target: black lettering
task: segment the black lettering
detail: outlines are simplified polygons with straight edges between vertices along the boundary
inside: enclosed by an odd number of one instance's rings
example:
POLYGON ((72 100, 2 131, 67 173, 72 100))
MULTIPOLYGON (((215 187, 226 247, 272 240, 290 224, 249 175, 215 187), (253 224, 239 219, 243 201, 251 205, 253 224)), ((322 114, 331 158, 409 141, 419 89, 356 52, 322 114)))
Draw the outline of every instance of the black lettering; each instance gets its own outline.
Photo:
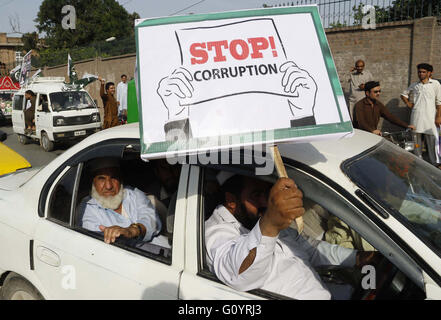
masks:
POLYGON ((273 73, 277 74, 278 72, 278 70, 276 65, 275 63, 271 65, 271 64, 268 65, 270 74, 274 74, 273 73))
POLYGON ((212 75, 211 76, 211 72, 208 70, 204 70, 202 73, 202 78, 205 80, 210 80, 212 75), (208 76, 205 75, 208 74, 208 76))
POLYGON ((213 80, 214 79, 220 79, 220 75, 219 74, 220 70, 218 69, 212 69, 213 80))
POLYGON ((251 76, 253 76, 253 74, 252 69, 253 65, 248 65, 245 67, 249 69, 248 70, 251 76))
POLYGON ((197 77, 198 76, 196 75, 201 73, 201 71, 196 71, 193 76, 195 77, 193 78, 197 81, 202 81, 202 79, 197 77))
POLYGON ((222 68, 220 69, 221 73, 221 77, 223 78, 227 77, 225 78, 229 78, 228 69, 224 68, 222 68))
POLYGON ((268 73, 268 69, 266 65, 261 64, 260 66, 259 64, 259 73, 265 75, 268 73))
POLYGON ((243 74, 246 70, 247 69, 243 66, 240 66, 239 69, 240 76, 241 78, 243 74))
POLYGON ((231 77, 237 77, 238 73, 237 67, 234 67, 235 74, 233 74, 232 69, 233 68, 229 67, 229 72, 231 77))

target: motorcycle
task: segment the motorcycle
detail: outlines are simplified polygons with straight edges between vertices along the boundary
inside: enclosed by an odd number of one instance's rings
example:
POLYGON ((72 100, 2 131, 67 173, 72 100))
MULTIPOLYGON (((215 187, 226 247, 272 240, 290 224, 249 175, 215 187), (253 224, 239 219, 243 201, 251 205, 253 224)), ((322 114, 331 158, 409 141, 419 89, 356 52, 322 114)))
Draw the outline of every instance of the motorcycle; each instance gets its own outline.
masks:
POLYGON ((403 131, 391 132, 383 132, 382 135, 383 137, 391 142, 407 151, 412 152, 414 151, 416 147, 418 147, 415 143, 415 142, 412 131, 410 128, 407 129, 403 131))

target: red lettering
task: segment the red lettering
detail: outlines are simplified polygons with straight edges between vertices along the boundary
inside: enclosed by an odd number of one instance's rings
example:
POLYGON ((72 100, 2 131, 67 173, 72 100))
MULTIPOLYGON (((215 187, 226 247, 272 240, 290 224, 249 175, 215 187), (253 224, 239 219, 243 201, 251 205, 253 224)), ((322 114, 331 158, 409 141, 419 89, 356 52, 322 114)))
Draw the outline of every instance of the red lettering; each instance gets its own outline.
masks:
POLYGON ((213 62, 223 62, 227 61, 227 57, 225 55, 229 48, 230 55, 237 60, 246 60, 250 55, 250 49, 251 51, 251 59, 258 59, 263 58, 262 52, 268 49, 272 50, 273 57, 278 57, 274 39, 271 35, 269 38, 261 37, 247 38, 248 44, 245 40, 239 39, 232 40, 230 43, 226 40, 220 41, 212 41, 205 43, 193 43, 190 48, 190 52, 192 56, 191 61, 191 65, 208 63, 209 55, 208 51, 214 51, 213 62))
POLYGON ((207 45, 208 50, 210 50, 211 51, 214 46, 216 54, 216 55, 214 58, 214 62, 221 62, 226 61, 226 57, 224 56, 222 51, 222 47, 228 48, 228 43, 225 39, 224 41, 220 41, 208 42, 207 45))
POLYGON ((269 45, 267 38, 259 37, 257 38, 248 38, 248 42, 251 44, 252 50, 251 58, 255 59, 258 58, 263 58, 263 56, 261 52, 259 51, 263 50, 268 49, 269 45))
POLYGON ((198 48, 202 48, 205 49, 207 44, 203 43, 193 43, 190 48, 190 51, 191 55, 195 58, 191 58, 191 63, 192 65, 197 64, 203 64, 207 62, 208 60, 208 53, 204 50, 198 48))
POLYGON ((237 39, 230 42, 230 52, 233 57, 238 60, 243 60, 247 58, 249 54, 249 50, 248 45, 245 41, 240 39, 237 39), (237 46, 240 46, 242 50, 241 49, 241 53, 240 54, 237 50, 237 46))

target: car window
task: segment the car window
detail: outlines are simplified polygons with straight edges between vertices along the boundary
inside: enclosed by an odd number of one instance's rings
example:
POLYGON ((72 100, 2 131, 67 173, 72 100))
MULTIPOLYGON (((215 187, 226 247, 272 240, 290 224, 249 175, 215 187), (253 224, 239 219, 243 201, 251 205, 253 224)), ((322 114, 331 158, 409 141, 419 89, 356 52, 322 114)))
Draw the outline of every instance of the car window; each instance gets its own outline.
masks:
MULTIPOLYGON (((140 210, 151 210, 144 208, 147 206, 155 211, 160 222, 161 227, 150 242, 138 239, 127 239, 120 237, 116 243, 126 249, 133 250, 141 254, 146 253, 162 262, 171 263, 173 231, 173 221, 176 202, 177 189, 179 181, 180 165, 174 166, 168 166, 165 160, 156 160, 145 162, 140 159, 139 153, 122 158, 120 162, 121 170, 121 184, 124 191, 124 210, 130 220, 140 210)), ((75 208, 74 227, 87 232, 88 234, 102 236, 103 233, 90 227, 90 215, 85 217, 87 205, 97 207, 96 196, 92 196, 94 181, 89 165, 94 159, 84 163, 77 194, 75 208)), ((118 225, 119 217, 115 219, 111 218, 108 223, 118 225)), ((107 209, 106 214, 110 216, 119 214, 107 209)), ((103 214, 103 210, 98 210, 93 214, 103 214)), ((95 187, 95 194, 98 192, 95 187)), ((104 204, 100 203, 100 208, 104 204)))
POLYGON ((18 94, 14 95, 14 101, 13 106, 14 110, 22 110, 23 108, 23 100, 24 96, 22 95, 16 95, 18 94))
MULTIPOLYGON (((395 260, 400 266, 407 265, 406 274, 387 259, 373 246, 385 241, 385 237, 380 237, 381 231, 373 232, 366 219, 360 212, 332 189, 327 187, 323 183, 296 169, 286 166, 288 175, 295 180, 304 195, 304 207, 306 211, 304 217, 304 229, 302 236, 309 243, 327 243, 326 247, 332 245, 368 253, 375 252, 377 265, 372 266, 382 275, 378 279, 378 284, 382 290, 373 291, 362 287, 362 276, 361 269, 353 266, 342 265, 338 267, 324 263, 316 265, 317 261, 328 261, 328 258, 321 260, 317 260, 311 256, 306 264, 314 265, 314 270, 320 277, 322 282, 331 287, 343 285, 348 285, 350 290, 345 292, 345 299, 384 299, 412 297, 414 299, 423 299, 425 295, 421 288, 423 283, 414 280, 422 275, 407 261, 395 260), (372 244, 360 235, 359 230, 364 234, 371 234, 372 244), (357 218, 349 218, 355 215, 361 216, 357 218), (359 227, 353 228, 354 223, 359 227), (407 274, 413 276, 408 278, 407 274)), ((222 170, 215 170, 209 168, 204 171, 203 185, 201 187, 201 233, 205 235, 207 224, 212 228, 213 221, 220 218, 211 217, 218 206, 223 204, 225 198, 222 192, 221 179, 222 171, 228 172, 228 169, 222 170)), ((219 281, 209 260, 205 237, 201 237, 202 250, 200 269, 200 276, 219 281)), ((268 298, 287 298, 279 292, 269 290, 260 289, 249 291, 251 293, 268 298)), ((268 182, 274 183, 277 179, 274 174, 269 176, 255 176, 255 178, 268 182)), ((394 249, 388 248, 394 255, 402 257, 402 253, 398 252, 394 249)), ((294 221, 288 229, 296 230, 297 226, 294 221)), ((284 237, 284 241, 297 241, 295 237, 290 240, 284 237)), ((379 246, 382 251, 387 249, 379 246)))
POLYGON ((441 174, 440 170, 408 153, 404 153, 400 147, 382 144, 370 152, 347 162, 344 167, 350 178, 374 199, 386 208, 413 231, 416 235, 432 248, 441 257, 441 174))
POLYGON ((48 101, 48 96, 45 94, 40 94, 39 97, 38 108, 37 110, 44 112, 49 112, 48 101))
POLYGON ((62 92, 50 93, 50 97, 52 109, 57 112, 75 109, 76 110, 87 108, 95 108, 94 103, 86 91, 68 91, 66 92, 62 92))
POLYGON ((53 190, 50 198, 48 214, 48 218, 56 221, 65 224, 69 225, 70 221, 73 192, 74 188, 77 171, 77 165, 67 171, 58 182, 53 190))

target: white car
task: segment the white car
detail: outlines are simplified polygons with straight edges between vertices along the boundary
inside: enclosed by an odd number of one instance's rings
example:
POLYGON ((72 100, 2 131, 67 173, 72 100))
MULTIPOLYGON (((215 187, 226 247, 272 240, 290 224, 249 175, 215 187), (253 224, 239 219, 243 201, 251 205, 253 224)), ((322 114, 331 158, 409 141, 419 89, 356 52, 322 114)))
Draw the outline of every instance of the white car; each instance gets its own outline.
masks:
MULTIPOLYGON (((219 199, 219 189, 215 177, 219 170, 254 176, 256 164, 223 165, 179 164, 180 172, 176 201, 161 213, 162 224, 168 227, 152 242, 135 246, 122 239, 114 244, 105 244, 103 235, 82 228, 77 209, 81 201, 89 194, 91 179, 86 170, 88 161, 101 156, 120 156, 124 182, 148 193, 148 187, 159 183, 152 168, 158 160, 147 162, 140 160, 139 124, 130 124, 98 132, 69 149, 45 167, 12 174, 0 179, 0 276, 1 296, 6 299, 257 299, 285 298, 274 293, 258 289, 247 292, 239 292, 223 284, 208 269, 205 261, 204 224, 219 199)), ((279 146, 288 174, 303 191, 305 203, 311 201, 326 209, 330 218, 337 219, 347 226, 353 236, 360 236, 382 254, 381 264, 375 266, 377 275, 376 288, 366 287, 360 279, 360 270, 344 270, 349 276, 345 280, 339 268, 323 266, 319 271, 324 282, 346 282, 353 285, 353 299, 441 299, 441 206, 441 171, 378 136, 356 130, 354 136, 339 140, 279 146)), ((255 177, 275 182, 277 174, 255 177)), ((308 219, 305 213, 305 233, 308 229, 308 219)), ((150 200, 159 202, 154 196, 150 195, 150 200)))

